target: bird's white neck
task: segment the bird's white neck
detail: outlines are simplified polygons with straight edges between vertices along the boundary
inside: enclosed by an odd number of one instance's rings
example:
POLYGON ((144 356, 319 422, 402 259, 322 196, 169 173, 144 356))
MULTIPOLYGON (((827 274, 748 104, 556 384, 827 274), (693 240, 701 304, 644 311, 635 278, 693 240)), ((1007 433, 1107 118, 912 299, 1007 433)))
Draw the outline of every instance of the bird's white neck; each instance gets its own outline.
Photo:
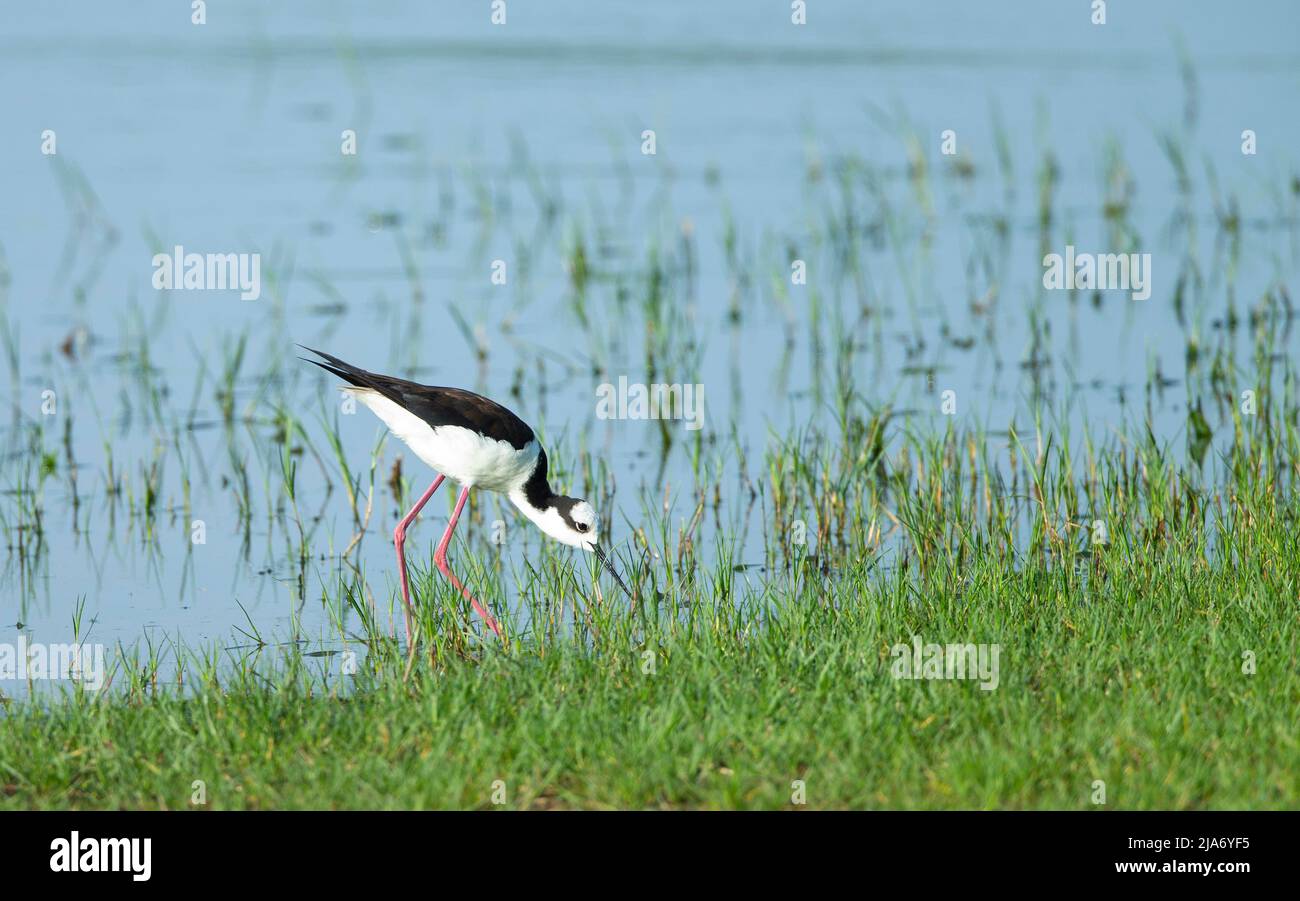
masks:
POLYGON ((507 496, 525 516, 547 535, 565 544, 575 547, 585 547, 583 536, 574 533, 570 523, 566 522, 556 501, 566 501, 571 504, 573 499, 557 497, 550 487, 547 479, 548 465, 546 454, 539 444, 536 462, 532 471, 526 480, 508 492, 507 496))
POLYGON ((532 522, 545 533, 558 540, 568 543, 567 528, 558 510, 554 506, 537 507, 522 488, 507 493, 510 501, 532 522))

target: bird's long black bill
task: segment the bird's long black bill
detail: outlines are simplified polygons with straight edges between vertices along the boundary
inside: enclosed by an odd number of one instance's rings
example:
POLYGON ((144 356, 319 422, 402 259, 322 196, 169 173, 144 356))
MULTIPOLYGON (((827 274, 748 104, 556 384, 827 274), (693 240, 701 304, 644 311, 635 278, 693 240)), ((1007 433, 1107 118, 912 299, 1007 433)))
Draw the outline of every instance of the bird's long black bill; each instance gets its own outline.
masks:
POLYGON ((634 600, 633 594, 623 581, 611 561, 606 555, 603 549, 598 545, 593 545, 593 551, 596 556, 630 600, 634 600))

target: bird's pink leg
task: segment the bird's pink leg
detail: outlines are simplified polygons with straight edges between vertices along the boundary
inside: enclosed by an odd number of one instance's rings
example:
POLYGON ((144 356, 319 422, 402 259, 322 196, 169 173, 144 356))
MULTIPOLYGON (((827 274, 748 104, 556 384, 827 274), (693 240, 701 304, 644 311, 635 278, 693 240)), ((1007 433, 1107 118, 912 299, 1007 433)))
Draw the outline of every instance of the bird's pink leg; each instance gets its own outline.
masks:
POLYGON ((471 604, 476 612, 482 617, 489 628, 500 638, 501 632, 498 623, 458 580, 451 571, 446 556, 452 535, 469 494, 469 490, 466 486, 461 491, 455 508, 446 531, 439 543, 434 556, 435 563, 444 576, 448 578, 453 584, 471 604))
POLYGON ((394 533, 394 540, 399 568, 407 641, 409 647, 411 640, 413 621, 413 610, 410 598, 407 570, 403 547, 406 537, 406 530, 442 483, 445 477, 439 474, 430 487, 396 526, 394 533))

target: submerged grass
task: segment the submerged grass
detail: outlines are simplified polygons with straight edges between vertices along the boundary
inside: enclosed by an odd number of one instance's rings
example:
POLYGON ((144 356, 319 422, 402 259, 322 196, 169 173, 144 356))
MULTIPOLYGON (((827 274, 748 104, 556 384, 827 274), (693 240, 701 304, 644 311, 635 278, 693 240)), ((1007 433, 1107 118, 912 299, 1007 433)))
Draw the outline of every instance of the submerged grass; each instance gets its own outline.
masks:
MULTIPOLYGON (((1243 426, 1216 462, 1229 475, 1210 481, 1151 440, 1089 447, 1083 465, 1050 440, 1006 435, 999 464, 989 435, 902 436, 891 453, 872 442, 790 439, 769 452, 771 536, 796 514, 814 517, 808 541, 774 540, 763 573, 735 564, 724 543, 707 562, 691 550, 691 530, 647 529, 625 564, 640 596, 636 604, 594 591, 591 574, 545 552, 530 573, 506 573, 485 554, 459 553, 467 580, 495 599, 512 579, 523 586, 505 646, 489 640, 455 593, 418 566, 414 579, 421 602, 419 654, 409 661, 358 577, 325 600, 355 610, 362 631, 338 653, 316 658, 281 647, 273 667, 220 665, 219 654, 189 655, 184 689, 157 684, 157 648, 122 665, 111 691, 45 704, 39 696, 8 705, 0 754, 0 807, 190 807, 199 781, 209 807, 780 808, 801 796, 811 808, 1093 808, 1163 808, 1294 807, 1300 795, 1299 678, 1300 539, 1293 412, 1243 426), (992 680, 896 679, 894 647, 923 642, 998 645, 1000 663, 992 680), (883 526, 898 532, 898 552, 870 546, 883 526), (359 656, 355 675, 338 675, 348 652, 359 656), (800 485, 801 503, 776 487, 800 485)), ((880 427, 874 417, 851 428, 856 436, 880 427)))

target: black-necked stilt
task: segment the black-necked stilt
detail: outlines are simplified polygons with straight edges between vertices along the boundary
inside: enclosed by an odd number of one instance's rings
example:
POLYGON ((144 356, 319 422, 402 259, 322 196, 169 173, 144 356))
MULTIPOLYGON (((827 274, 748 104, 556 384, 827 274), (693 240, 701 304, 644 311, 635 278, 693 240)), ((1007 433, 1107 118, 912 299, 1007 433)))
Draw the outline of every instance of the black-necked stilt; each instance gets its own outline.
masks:
POLYGON ((555 494, 547 481, 547 457, 532 429, 510 410, 486 397, 458 388, 427 386, 359 369, 327 353, 303 347, 326 361, 306 360, 346 380, 352 387, 344 389, 368 406, 422 461, 440 473, 394 530, 408 643, 411 637, 412 612, 404 550, 406 530, 447 476, 462 486, 458 500, 434 556, 436 566, 466 598, 495 634, 502 635, 498 623, 451 572, 446 557, 450 541, 471 488, 481 488, 504 494, 543 532, 566 544, 594 553, 626 594, 632 596, 598 542, 599 533, 596 513, 587 501, 555 494))

